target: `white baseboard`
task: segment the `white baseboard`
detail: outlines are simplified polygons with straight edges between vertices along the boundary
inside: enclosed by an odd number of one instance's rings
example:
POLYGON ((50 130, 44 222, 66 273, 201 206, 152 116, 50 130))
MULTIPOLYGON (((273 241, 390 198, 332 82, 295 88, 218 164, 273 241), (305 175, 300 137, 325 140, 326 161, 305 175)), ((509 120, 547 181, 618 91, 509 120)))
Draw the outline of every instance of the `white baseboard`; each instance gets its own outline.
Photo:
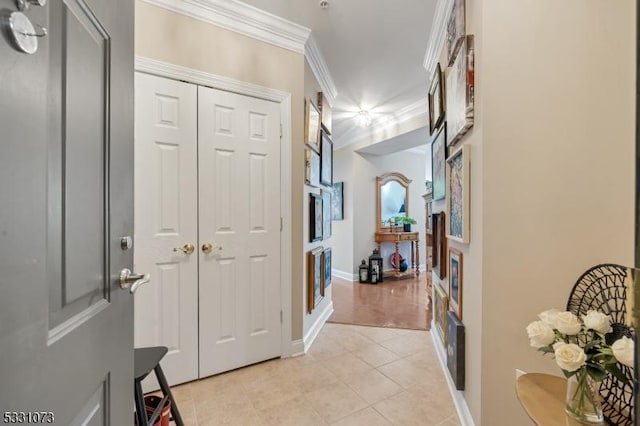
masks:
MULTIPOLYGON (((456 411, 460 420, 462 426, 475 426, 474 422, 464 396, 464 392, 457 390, 448 370, 446 358, 446 350, 437 333, 430 332, 438 358, 449 388, 450 393, 452 397, 456 411)), ((435 322, 432 321, 431 326, 431 331, 436 330, 435 326, 435 322)))
POLYGON ((426 270, 426 264, 419 264, 418 268, 421 273, 425 272, 426 270))
POLYGON ((353 282, 358 281, 358 276, 357 274, 353 274, 335 269, 332 269, 332 275, 338 278, 353 282))
POLYGON ((333 302, 331 301, 324 309, 304 337, 303 342, 303 348, 305 354, 309 349, 317 337, 323 326, 329 317, 333 312, 333 302))
POLYGON ((299 339, 291 342, 291 357, 294 357, 304 355, 305 352, 304 347, 304 343, 303 339, 299 339))

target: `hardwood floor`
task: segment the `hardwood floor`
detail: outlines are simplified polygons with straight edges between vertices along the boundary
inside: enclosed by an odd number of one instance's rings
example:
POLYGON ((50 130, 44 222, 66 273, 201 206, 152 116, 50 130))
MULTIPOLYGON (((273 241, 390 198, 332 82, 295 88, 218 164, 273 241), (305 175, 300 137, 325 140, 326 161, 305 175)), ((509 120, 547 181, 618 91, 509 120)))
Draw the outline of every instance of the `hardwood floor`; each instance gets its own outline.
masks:
POLYGON ((421 274, 419 278, 400 280, 386 280, 381 284, 373 285, 347 281, 336 277, 332 277, 332 295, 334 311, 328 321, 337 323, 422 330, 429 330, 432 316, 431 310, 430 295, 426 290, 431 281, 430 272, 421 274))

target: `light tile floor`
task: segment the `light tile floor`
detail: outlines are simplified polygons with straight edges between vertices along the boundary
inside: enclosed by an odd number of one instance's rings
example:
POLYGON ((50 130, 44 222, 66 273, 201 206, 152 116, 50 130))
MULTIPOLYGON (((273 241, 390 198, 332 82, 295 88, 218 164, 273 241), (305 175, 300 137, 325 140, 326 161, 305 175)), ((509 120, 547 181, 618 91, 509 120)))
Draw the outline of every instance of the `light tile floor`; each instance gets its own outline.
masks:
POLYGON ((179 407, 186 424, 199 426, 216 425, 276 425, 280 426, 331 425, 347 426, 352 425, 438 425, 447 426, 460 425, 428 331, 391 329, 327 323, 306 355, 299 357, 273 360, 172 388, 179 407))

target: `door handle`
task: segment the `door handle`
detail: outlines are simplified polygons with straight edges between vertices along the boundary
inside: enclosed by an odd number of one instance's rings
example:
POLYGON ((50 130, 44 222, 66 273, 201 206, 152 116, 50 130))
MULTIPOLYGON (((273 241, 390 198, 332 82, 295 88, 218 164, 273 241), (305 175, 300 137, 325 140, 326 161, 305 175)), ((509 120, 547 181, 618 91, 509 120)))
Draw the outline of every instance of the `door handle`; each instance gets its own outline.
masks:
POLYGON ((134 274, 129 268, 125 268, 121 270, 119 278, 120 287, 123 289, 127 289, 128 287, 130 293, 134 294, 140 286, 149 282, 151 278, 149 274, 134 274))
POLYGON ((195 250, 195 246, 192 244, 188 243, 181 247, 174 248, 173 251, 174 252, 182 251, 183 253, 188 255, 192 254, 195 250))
POLYGON ((213 252, 213 250, 222 250, 222 246, 216 246, 210 243, 204 243, 201 248, 204 253, 208 254, 213 252))

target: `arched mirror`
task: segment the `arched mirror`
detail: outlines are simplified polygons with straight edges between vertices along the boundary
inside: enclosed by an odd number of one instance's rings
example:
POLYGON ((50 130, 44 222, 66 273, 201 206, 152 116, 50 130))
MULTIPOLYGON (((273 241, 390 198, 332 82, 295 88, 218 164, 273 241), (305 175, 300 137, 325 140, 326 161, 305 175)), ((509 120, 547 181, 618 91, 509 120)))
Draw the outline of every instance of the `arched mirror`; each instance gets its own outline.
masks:
POLYGON ((407 177, 400 173, 395 172, 382 175, 376 178, 377 196, 377 201, 376 232, 383 232, 389 230, 389 219, 401 216, 409 217, 409 184, 412 182, 407 177))

